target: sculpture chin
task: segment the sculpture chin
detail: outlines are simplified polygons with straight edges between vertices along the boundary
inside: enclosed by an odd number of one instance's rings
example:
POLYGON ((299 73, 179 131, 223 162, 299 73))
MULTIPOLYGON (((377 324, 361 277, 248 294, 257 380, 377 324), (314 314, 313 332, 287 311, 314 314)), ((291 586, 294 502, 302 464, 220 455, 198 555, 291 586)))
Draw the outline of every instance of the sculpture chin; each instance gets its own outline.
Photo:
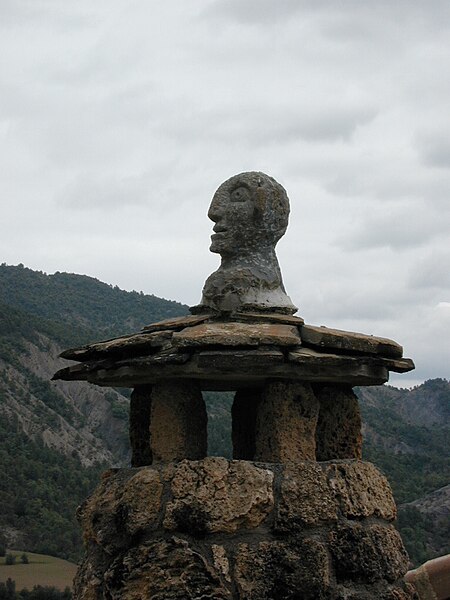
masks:
POLYGON ((219 232, 215 233, 211 236, 211 244, 209 250, 214 253, 225 255, 232 254, 232 250, 230 247, 232 245, 223 232, 219 232))

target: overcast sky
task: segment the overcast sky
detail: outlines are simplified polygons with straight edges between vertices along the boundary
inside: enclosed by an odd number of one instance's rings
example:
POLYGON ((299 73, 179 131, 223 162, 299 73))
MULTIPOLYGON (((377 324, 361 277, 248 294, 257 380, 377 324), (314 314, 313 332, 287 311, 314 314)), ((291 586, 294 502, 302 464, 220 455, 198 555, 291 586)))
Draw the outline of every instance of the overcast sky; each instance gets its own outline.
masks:
POLYGON ((217 185, 232 175, 247 170, 261 170, 273 176, 287 189, 291 202, 290 228, 277 247, 286 289, 307 322, 394 338, 416 362, 416 372, 391 378, 393 384, 407 387, 430 377, 450 377, 450 5, 449 0, 340 0, 94 0, 0 0, 0 261, 49 272, 66 271, 90 275, 128 290, 133 289, 193 305, 199 301, 204 279, 219 265, 219 257, 208 252, 212 224, 205 215, 217 185))

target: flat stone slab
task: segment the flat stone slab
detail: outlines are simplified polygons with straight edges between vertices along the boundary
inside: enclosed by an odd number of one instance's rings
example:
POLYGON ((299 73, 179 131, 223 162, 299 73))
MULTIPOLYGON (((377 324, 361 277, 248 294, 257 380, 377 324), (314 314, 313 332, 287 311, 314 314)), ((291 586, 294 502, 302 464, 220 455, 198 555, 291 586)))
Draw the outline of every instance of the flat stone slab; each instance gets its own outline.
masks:
POLYGON ((284 362, 284 355, 280 350, 272 349, 258 349, 244 351, 234 350, 206 351, 200 352, 196 358, 198 366, 202 368, 227 371, 232 371, 246 369, 254 369, 256 366, 265 368, 269 368, 275 364, 279 364, 284 362))
POLYGON ((208 313, 200 315, 191 315, 166 319, 162 321, 154 323, 144 327, 143 331, 147 332, 151 332, 163 330, 175 330, 196 325, 210 319, 212 315, 208 313))
POLYGON ((152 333, 141 333, 112 339, 72 349, 67 350, 61 353, 59 357, 71 360, 86 361, 93 359, 111 355, 142 354, 155 352, 158 349, 170 345, 170 340, 173 334, 173 331, 160 331, 152 333))
POLYGON ((289 325, 268 323, 210 322, 187 328, 179 332, 174 333, 172 341, 175 347, 216 346, 257 346, 266 345, 295 346, 301 343, 297 328, 289 325))
POLYGON ((372 364, 377 364, 381 366, 385 366, 388 370, 401 373, 408 372, 415 368, 414 362, 410 358, 394 359, 384 358, 380 356, 372 357, 356 356, 319 352, 309 348, 301 347, 292 351, 288 355, 289 361, 304 365, 313 365, 325 369, 340 369, 347 365, 368 364, 367 359, 372 364))
POLYGON ((302 341, 305 345, 309 345, 321 348, 328 348, 342 351, 343 352, 356 352, 379 355, 387 357, 397 358, 401 358, 403 354, 403 347, 392 340, 359 333, 308 325, 303 325, 300 329, 300 333, 302 341))
POLYGON ((269 322, 287 324, 295 326, 300 326, 304 324, 304 320, 300 317, 286 314, 261 312, 237 312, 232 315, 232 320, 241 321, 257 322, 260 323, 269 322))
POLYGON ((101 386, 132 387, 136 385, 151 384, 168 379, 198 379, 203 389, 235 390, 240 387, 261 386, 269 379, 288 379, 318 382, 346 383, 352 385, 380 385, 388 380, 388 370, 379 358, 366 356, 361 358, 344 356, 333 357, 332 363, 327 365, 320 361, 309 360, 300 362, 296 360, 287 361, 282 352, 275 353, 274 360, 267 361, 270 356, 261 351, 239 349, 234 356, 232 351, 225 349, 221 351, 196 353, 189 357, 189 353, 165 354, 162 360, 158 363, 158 355, 131 358, 114 361, 110 359, 77 364, 57 372, 53 379, 72 380, 86 380, 101 386))

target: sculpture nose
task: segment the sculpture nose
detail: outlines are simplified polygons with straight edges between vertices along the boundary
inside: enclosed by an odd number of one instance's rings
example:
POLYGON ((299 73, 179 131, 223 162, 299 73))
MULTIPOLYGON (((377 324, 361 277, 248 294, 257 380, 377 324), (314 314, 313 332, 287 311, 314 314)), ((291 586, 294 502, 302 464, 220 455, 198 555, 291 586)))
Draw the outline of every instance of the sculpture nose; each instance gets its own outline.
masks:
POLYGON ((212 221, 217 223, 219 221, 223 218, 223 210, 222 203, 216 193, 216 195, 213 198, 210 206, 208 212, 208 216, 212 221))

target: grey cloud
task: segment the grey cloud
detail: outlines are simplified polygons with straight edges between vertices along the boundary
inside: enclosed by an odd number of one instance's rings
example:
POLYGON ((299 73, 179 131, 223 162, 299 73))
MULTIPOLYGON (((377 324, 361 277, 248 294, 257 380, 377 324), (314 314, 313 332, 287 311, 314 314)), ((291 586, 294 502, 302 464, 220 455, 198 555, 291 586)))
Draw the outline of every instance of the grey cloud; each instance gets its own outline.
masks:
POLYGON ((186 139, 196 139, 200 137, 223 142, 237 141, 237 136, 242 144, 250 146, 264 144, 283 144, 302 140, 314 142, 349 140, 357 128, 371 122, 377 114, 375 108, 363 106, 339 106, 330 104, 314 107, 289 107, 282 108, 274 106, 255 107, 239 106, 201 112, 181 106, 173 106, 173 115, 158 126, 161 134, 169 134, 179 139, 181 135, 186 139))
POLYGON ((440 219, 438 215, 431 216, 423 213, 422 218, 417 215, 411 215, 406 211, 391 215, 374 217, 366 220, 359 226, 357 231, 346 239, 338 242, 339 246, 347 250, 352 250, 388 247, 395 250, 405 250, 426 244, 436 237, 446 234, 448 230, 448 223, 440 219))
POLYGON ((423 139, 419 143, 419 148, 424 164, 428 166, 441 168, 450 169, 450 138, 446 135, 441 134, 433 138, 423 139))
POLYGON ((74 209, 87 210, 85 209, 94 210, 116 209, 125 208, 131 205, 146 205, 149 201, 149 191, 150 181, 145 177, 127 177, 119 178, 112 176, 109 178, 104 178, 96 177, 91 174, 81 174, 61 191, 59 203, 64 206, 74 209))
POLYGON ((399 0, 394 3, 389 0, 380 0, 375 3, 365 3, 358 0, 346 0, 338 3, 334 0, 323 0, 319 2, 315 0, 284 0, 280 2, 276 0, 247 0, 243 2, 239 0, 216 0, 205 11, 208 16, 224 17, 234 21, 246 24, 262 24, 270 26, 279 21, 286 21, 301 12, 306 14, 332 16, 339 20, 342 15, 347 15, 353 21, 364 18, 373 23, 374 19, 378 16, 380 28, 386 30, 386 26, 392 23, 400 23, 414 22, 418 19, 435 24, 436 27, 445 27, 445 19, 450 13, 448 2, 444 0, 436 0, 433 4, 432 10, 421 0, 399 0))
POLYGON ((450 251, 445 251, 441 252, 437 251, 433 251, 430 255, 415 264, 411 271, 409 279, 409 286, 414 289, 419 289, 423 288, 427 289, 444 290, 450 291, 450 251))
POLYGON ((225 17, 232 20, 248 24, 249 23, 273 23, 276 21, 288 19, 293 15, 302 10, 302 3, 297 0, 283 0, 283 2, 277 2, 273 0, 247 0, 243 2, 240 0, 215 0, 205 11, 205 16, 212 16, 218 18, 225 17))
POLYGON ((95 9, 100 7, 89 6, 87 3, 72 3, 63 5, 57 0, 3 0, 0 3, 0 28, 4 28, 14 26, 23 26, 27 24, 35 25, 37 23, 41 23, 47 26, 50 24, 60 30, 65 31, 72 31, 77 28, 82 28, 94 24, 95 20, 95 9))

